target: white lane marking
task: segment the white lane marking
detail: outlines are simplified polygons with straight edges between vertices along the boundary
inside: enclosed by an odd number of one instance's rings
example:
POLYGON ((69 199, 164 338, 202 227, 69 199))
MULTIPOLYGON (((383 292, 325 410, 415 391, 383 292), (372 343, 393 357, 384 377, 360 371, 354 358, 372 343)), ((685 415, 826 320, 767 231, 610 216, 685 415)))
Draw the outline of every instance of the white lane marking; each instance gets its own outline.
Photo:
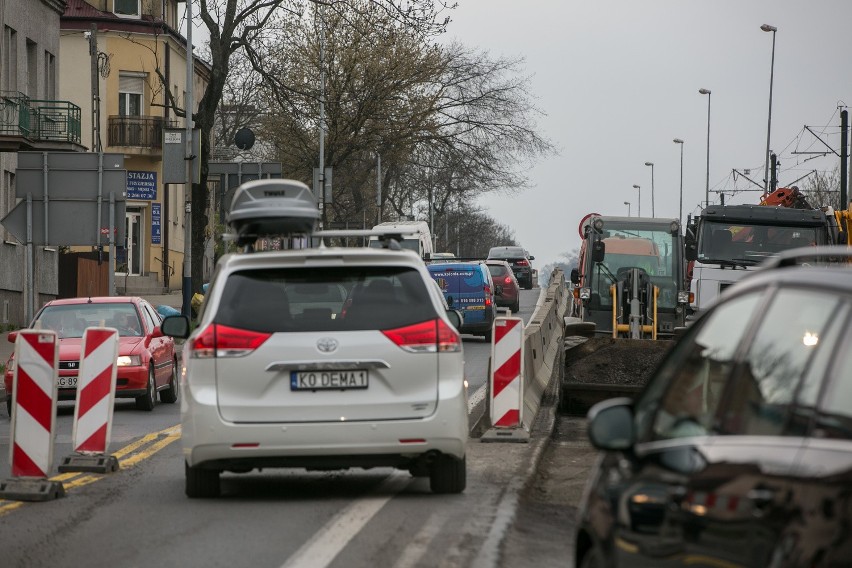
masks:
POLYGON ((469 397, 468 404, 468 414, 472 413, 475 407, 485 398, 486 392, 486 384, 484 384, 476 390, 472 396, 469 397))
POLYGON ((321 528, 283 564, 281 568, 322 568, 328 566, 345 547, 383 507, 386 503, 402 490, 414 479, 406 472, 395 471, 387 477, 375 491, 373 495, 356 500, 333 517, 321 528))
POLYGON ((421 529, 414 537, 411 542, 403 551, 396 563, 394 564, 394 568, 411 568, 417 565, 426 553, 429 545, 438 535, 441 529, 446 523, 446 519, 442 518, 436 514, 432 514, 423 525, 421 529))

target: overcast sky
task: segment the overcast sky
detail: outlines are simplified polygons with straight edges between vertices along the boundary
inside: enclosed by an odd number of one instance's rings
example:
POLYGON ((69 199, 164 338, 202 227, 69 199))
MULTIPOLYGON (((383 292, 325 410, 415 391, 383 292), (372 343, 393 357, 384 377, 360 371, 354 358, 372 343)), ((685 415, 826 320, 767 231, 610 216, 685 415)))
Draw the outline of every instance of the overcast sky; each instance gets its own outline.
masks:
POLYGON ((683 214, 698 213, 705 194, 708 95, 699 95, 699 88, 710 89, 710 201, 719 203, 718 191, 726 192, 726 203, 758 203, 760 193, 734 191, 758 188, 741 178, 735 184, 731 170, 751 169, 751 179, 763 184, 773 33, 760 30, 762 23, 777 26, 772 111, 771 146, 781 161, 780 185, 784 186, 813 170, 833 170, 840 162, 835 155, 824 158, 792 153, 825 149, 803 126, 808 125, 839 152, 840 109, 852 101, 852 0, 679 0, 459 0, 448 35, 497 55, 525 57, 531 92, 547 116, 540 119, 540 131, 559 147, 560 155, 540 161, 528 174, 534 187, 516 195, 494 194, 480 202, 494 218, 512 228, 518 241, 534 255, 539 268, 580 245, 577 224, 588 211, 620 216, 639 212, 639 192, 631 186, 641 185, 641 215, 651 216, 651 169, 643 163, 654 162, 654 207, 656 216, 677 217, 679 212, 680 148, 672 139, 684 139, 683 214))

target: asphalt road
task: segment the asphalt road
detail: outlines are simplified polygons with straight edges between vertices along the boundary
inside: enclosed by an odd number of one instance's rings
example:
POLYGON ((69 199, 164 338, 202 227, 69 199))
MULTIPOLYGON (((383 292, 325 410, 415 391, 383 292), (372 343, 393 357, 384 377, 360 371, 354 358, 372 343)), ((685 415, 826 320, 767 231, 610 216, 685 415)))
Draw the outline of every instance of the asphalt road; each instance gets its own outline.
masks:
MULTIPOLYGON (((121 470, 112 474, 56 473, 51 479, 63 481, 67 496, 48 502, 0 501, 0 566, 96 567, 243 566, 322 567, 496 566, 522 484, 534 471, 533 451, 541 451, 542 444, 485 444, 472 437, 468 445, 468 486, 462 495, 431 495, 427 480, 386 469, 319 472, 272 470, 247 474, 223 474, 223 497, 213 500, 188 500, 184 495, 183 462, 179 437, 179 405, 160 404, 150 413, 133 410, 132 402, 117 402, 110 451, 119 459, 121 470)), ((490 345, 479 338, 464 336, 466 368, 472 400, 485 384, 490 345)), ((60 403, 54 463, 69 454, 73 408, 69 403, 60 403)), ((0 416, 0 479, 9 473, 9 418, 0 416)), ((528 318, 538 298, 539 290, 523 291, 521 316, 528 318)), ((471 404, 471 424, 475 423, 485 404, 471 404)))

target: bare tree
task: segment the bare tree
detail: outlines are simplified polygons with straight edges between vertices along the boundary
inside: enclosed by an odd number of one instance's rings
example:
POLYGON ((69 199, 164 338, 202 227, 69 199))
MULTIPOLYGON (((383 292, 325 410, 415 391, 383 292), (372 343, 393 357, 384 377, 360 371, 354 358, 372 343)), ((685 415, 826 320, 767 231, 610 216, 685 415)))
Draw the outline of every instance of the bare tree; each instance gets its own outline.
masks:
POLYGON ((839 204, 839 197, 840 179, 839 170, 837 167, 830 172, 821 172, 817 171, 812 175, 807 177, 804 183, 800 189, 808 201, 813 207, 818 208, 826 206, 830 206, 837 208, 839 204))
MULTIPOLYGON (((191 192, 192 210, 192 229, 191 248, 193 292, 200 291, 202 276, 202 263, 208 220, 209 193, 207 189, 208 166, 218 110, 224 95, 234 54, 242 52, 253 65, 258 65, 267 54, 263 49, 281 34, 292 28, 292 23, 302 20, 309 5, 321 5, 328 13, 358 13, 369 8, 378 10, 397 27, 427 37, 444 32, 449 19, 446 13, 454 7, 443 0, 197 0, 197 14, 209 34, 208 53, 210 68, 209 80, 192 117, 194 126, 199 128, 201 136, 200 183, 193 184, 191 192)), ((177 116, 186 116, 186 110, 168 89, 163 89, 169 104, 177 116)), ((163 78, 161 68, 157 72, 163 78)))
POLYGON ((500 190, 513 191, 527 186, 526 171, 536 157, 553 151, 553 145, 536 132, 535 118, 541 114, 526 89, 527 79, 519 74, 523 60, 491 59, 485 54, 457 44, 437 45, 415 30, 399 26, 376 7, 363 2, 356 8, 329 14, 318 9, 302 20, 292 20, 280 43, 266 47, 267 55, 254 63, 264 78, 264 107, 270 109, 262 134, 275 142, 277 156, 289 176, 310 180, 310 171, 318 165, 319 100, 324 95, 327 131, 324 165, 334 167, 335 196, 329 211, 332 221, 345 222, 389 216, 398 218, 412 214, 416 204, 425 202, 433 208, 429 216, 442 215, 450 205, 465 202, 482 193, 500 190), (379 154, 382 160, 381 207, 375 207, 376 164, 379 154), (325 73, 325 92, 320 91, 320 72, 325 73))

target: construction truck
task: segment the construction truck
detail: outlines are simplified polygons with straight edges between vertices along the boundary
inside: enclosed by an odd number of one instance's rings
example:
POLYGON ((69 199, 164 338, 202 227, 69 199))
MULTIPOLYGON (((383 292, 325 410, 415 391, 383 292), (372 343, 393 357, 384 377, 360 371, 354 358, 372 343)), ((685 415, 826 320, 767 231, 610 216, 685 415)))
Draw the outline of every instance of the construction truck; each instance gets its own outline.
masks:
POLYGON ((690 306, 692 317, 696 317, 720 296, 722 291, 754 270, 764 260, 783 251, 799 247, 847 243, 845 226, 849 211, 835 211, 829 207, 820 209, 812 207, 796 187, 777 189, 763 199, 760 205, 727 205, 709 206, 688 223, 686 237, 686 255, 691 267, 690 306))
POLYGON ((578 267, 570 272, 575 294, 570 318, 566 318, 566 370, 561 393, 561 409, 570 413, 582 413, 593 403, 612 396, 633 395, 644 385, 650 372, 670 345, 670 340, 678 329, 684 327, 688 305, 688 291, 686 287, 683 234, 678 219, 603 216, 589 213, 580 223, 579 231, 582 241, 578 267))

